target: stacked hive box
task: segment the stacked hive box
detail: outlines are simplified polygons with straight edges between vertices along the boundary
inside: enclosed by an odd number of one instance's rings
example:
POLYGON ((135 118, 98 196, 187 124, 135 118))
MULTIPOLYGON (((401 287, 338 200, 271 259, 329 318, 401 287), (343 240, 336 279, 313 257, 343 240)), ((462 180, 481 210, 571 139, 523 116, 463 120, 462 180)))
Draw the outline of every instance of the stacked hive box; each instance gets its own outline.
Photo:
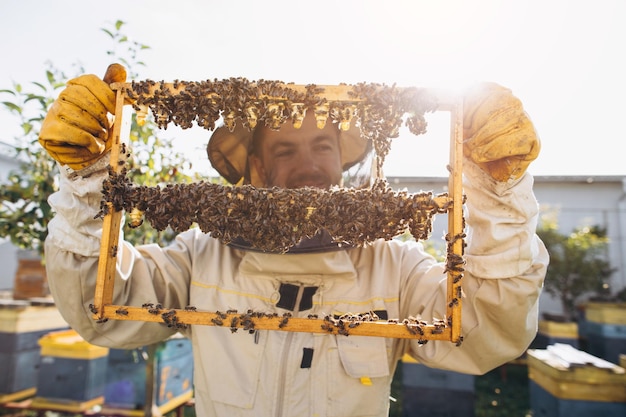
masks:
POLYGON ((597 356, 614 363, 618 363, 620 354, 626 353, 626 304, 608 303, 590 303, 586 306, 585 315, 587 343, 587 349, 590 354, 597 356))
POLYGON ((68 326, 50 300, 44 299, 34 299, 30 300, 0 300, 0 363, 2 367, 0 374, 0 402, 8 402, 32 396, 35 392, 39 370, 40 352, 38 341, 44 335, 54 330, 66 329, 68 326))
POLYGON ((579 330, 576 322, 563 322, 551 320, 540 320, 537 336, 533 342, 531 348, 544 349, 549 345, 560 343, 568 344, 576 348, 579 348, 579 343, 578 339, 579 335, 579 330))
POLYGON ((73 330, 49 333, 39 340, 41 351, 40 368, 37 383, 37 394, 32 403, 33 408, 39 408, 79 412, 103 403, 108 349, 90 344, 83 339, 73 330))
POLYGON ((13 299, 18 300, 27 300, 32 298, 49 296, 49 291, 45 267, 42 263, 41 256, 37 251, 29 250, 18 250, 17 256, 18 258, 18 266, 15 274, 13 292, 13 299))
POLYGON ((475 376, 450 371, 430 368, 417 362, 406 354, 402 361, 403 409, 402 414, 406 417, 430 416, 455 417, 471 417, 475 415, 474 406, 475 376))
POLYGON ((614 417, 626 417, 626 369, 564 344, 554 344, 545 349, 530 349, 527 354, 529 370, 529 386, 531 406, 534 417, 586 417, 591 416, 614 417))
POLYGON ((109 353, 106 381, 104 412, 119 415, 145 415, 142 410, 156 408, 162 415, 185 403, 192 398, 193 357, 190 339, 176 337, 160 343, 139 349, 127 350, 111 349, 109 353))

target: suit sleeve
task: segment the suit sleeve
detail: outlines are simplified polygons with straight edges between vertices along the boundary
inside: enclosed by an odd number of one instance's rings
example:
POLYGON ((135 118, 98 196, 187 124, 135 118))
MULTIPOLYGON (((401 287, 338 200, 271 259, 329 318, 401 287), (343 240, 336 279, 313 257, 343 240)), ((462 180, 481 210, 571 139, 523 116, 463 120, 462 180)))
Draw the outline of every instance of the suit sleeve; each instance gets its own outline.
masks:
MULTIPOLYGON (((161 323, 121 320, 110 320, 99 324, 94 318, 90 308, 94 298, 103 221, 94 217, 100 209, 102 181, 107 174, 106 169, 94 167, 88 176, 72 175, 64 171, 62 166, 60 190, 49 197, 49 201, 56 215, 49 224, 49 232, 45 244, 45 257, 49 286, 57 307, 66 321, 86 340, 94 344, 118 348, 132 348, 149 344, 165 339, 178 331, 161 323)), ((164 249, 155 245, 133 246, 123 240, 124 235, 120 232, 114 288, 113 305, 141 306, 145 303, 160 303, 170 308, 182 308, 187 305, 190 270, 190 253, 193 249, 193 239, 186 240, 181 236, 170 246, 164 249)))
MULTIPOLYGON (((465 253, 466 264, 462 284, 462 329, 463 343, 458 347, 449 342, 433 342, 420 346, 415 342, 411 342, 411 353, 417 360, 426 365, 474 374, 481 374, 522 355, 536 335, 538 324, 538 302, 549 259, 545 247, 535 233, 538 219, 538 204, 532 191, 533 177, 527 173, 519 179, 506 182, 497 182, 469 161, 466 166, 465 191, 467 196, 466 217, 468 235, 465 253)), ((420 314, 427 319, 444 317, 446 286, 443 265, 430 262, 420 266, 413 277, 409 278, 408 303, 404 308, 410 314, 420 314)))

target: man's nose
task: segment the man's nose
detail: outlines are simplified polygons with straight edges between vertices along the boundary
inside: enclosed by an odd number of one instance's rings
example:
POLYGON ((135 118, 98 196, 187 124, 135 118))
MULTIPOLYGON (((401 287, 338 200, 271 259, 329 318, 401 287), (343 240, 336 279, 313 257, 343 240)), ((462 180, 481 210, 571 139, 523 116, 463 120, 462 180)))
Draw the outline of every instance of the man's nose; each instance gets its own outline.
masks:
POLYGON ((315 171, 318 169, 318 165, 319 161, 315 157, 314 153, 307 149, 302 149, 298 154, 297 163, 299 168, 304 171, 315 171))

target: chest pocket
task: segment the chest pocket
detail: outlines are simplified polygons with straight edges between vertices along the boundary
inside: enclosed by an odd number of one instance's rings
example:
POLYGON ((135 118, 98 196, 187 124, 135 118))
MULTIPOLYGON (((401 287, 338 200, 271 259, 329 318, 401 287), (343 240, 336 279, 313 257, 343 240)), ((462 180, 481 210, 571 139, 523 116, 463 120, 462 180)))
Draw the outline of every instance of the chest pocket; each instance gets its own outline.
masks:
POLYGON ((337 341, 338 351, 340 359, 346 374, 353 378, 374 378, 389 376, 389 367, 385 339, 378 337, 348 337, 338 336, 337 341))
POLYGON ((254 405, 257 392, 257 385, 260 379, 261 363, 267 339, 263 333, 250 334, 240 329, 233 335, 229 330, 223 328, 213 329, 227 334, 223 334, 218 337, 204 339, 207 358, 203 366, 210 367, 206 383, 216 411, 218 415, 229 415, 233 416, 242 415, 246 412, 250 412, 254 405))
POLYGON ((326 414, 331 417, 348 415, 363 416, 375 416, 386 415, 388 407, 390 372, 387 345, 385 338, 360 336, 336 336, 336 348, 330 348, 328 354, 326 378, 327 393, 326 414))

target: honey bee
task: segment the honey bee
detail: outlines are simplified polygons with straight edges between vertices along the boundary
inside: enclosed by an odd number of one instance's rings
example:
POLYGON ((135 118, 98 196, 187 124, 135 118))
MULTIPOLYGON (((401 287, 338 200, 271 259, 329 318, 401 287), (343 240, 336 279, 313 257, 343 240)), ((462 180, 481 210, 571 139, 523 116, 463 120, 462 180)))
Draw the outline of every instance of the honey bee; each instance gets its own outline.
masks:
POLYGON ((334 328, 332 325, 325 323, 321 325, 321 328, 326 331, 330 333, 332 333, 334 328))
POLYGON ((231 332, 232 333, 233 333, 237 332, 238 328, 239 321, 239 317, 233 317, 230 324, 231 332))
POLYGON ((284 328, 288 323, 290 316, 291 318, 291 313, 285 313, 283 316, 283 317, 278 326, 280 328, 284 328))
POLYGON ((116 310, 116 314, 121 315, 127 316, 129 313, 127 309, 122 307, 123 308, 119 308, 116 310))
POLYGON ((361 323, 361 321, 359 320, 353 320, 355 321, 351 321, 348 326, 350 328, 354 328, 358 327, 361 323))

